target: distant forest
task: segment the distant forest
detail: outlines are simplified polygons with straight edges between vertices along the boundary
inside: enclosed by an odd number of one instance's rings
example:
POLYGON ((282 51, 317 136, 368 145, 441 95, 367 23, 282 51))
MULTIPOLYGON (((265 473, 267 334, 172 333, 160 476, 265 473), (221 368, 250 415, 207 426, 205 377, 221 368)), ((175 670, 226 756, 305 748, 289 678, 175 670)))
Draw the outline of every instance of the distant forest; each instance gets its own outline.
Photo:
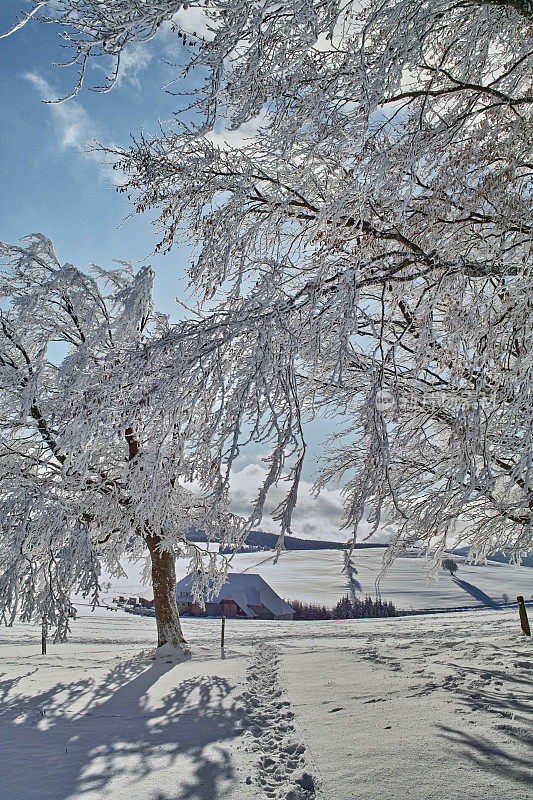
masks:
MULTIPOLYGON (((318 550, 331 549, 342 550, 347 549, 348 545, 344 542, 313 540, 290 536, 285 536, 284 543, 286 550, 318 550)), ((238 552, 254 550, 270 550, 275 549, 278 539, 278 535, 272 533, 260 531, 251 531, 246 538, 243 546, 238 552)), ((190 541, 197 542, 206 542, 205 532, 201 530, 188 531, 187 537, 190 541)), ((382 548, 387 545, 381 544, 360 543, 355 545, 355 549, 382 548)), ((234 551, 232 547, 231 552, 234 551)))

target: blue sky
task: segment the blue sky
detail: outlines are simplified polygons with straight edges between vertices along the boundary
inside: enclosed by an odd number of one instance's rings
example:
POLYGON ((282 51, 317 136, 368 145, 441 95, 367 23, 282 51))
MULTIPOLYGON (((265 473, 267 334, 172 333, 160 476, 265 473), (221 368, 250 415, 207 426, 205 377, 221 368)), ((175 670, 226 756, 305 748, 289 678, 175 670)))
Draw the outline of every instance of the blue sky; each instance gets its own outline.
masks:
MULTIPOLYGON (((41 232, 53 239, 61 259, 83 267, 93 262, 108 267, 114 258, 130 260, 136 264, 150 255, 157 241, 148 216, 137 216, 119 227, 129 210, 124 198, 112 188, 113 174, 109 165, 103 165, 101 154, 83 154, 87 144, 96 138, 103 143, 127 144, 130 133, 155 130, 158 118, 170 119, 177 101, 160 88, 172 74, 161 58, 179 58, 174 36, 162 35, 157 41, 131 49, 118 86, 106 94, 84 91, 75 98, 59 105, 45 105, 41 99, 65 95, 76 82, 72 70, 52 66, 52 62, 65 60, 66 51, 62 48, 55 27, 31 22, 10 37, 0 40, 0 99, 2 114, 0 128, 0 149, 2 157, 2 174, 0 198, 0 239, 11 242, 28 233, 41 232)), ((173 298, 183 290, 183 278, 188 255, 185 249, 176 248, 171 255, 148 257, 157 274, 156 304, 159 309, 175 316, 178 309, 173 298)), ((0 12, 0 31, 7 31, 16 20, 18 10, 24 7, 24 0, 2 0, 0 12)), ((92 86, 104 78, 103 64, 92 68, 89 78, 92 86)))

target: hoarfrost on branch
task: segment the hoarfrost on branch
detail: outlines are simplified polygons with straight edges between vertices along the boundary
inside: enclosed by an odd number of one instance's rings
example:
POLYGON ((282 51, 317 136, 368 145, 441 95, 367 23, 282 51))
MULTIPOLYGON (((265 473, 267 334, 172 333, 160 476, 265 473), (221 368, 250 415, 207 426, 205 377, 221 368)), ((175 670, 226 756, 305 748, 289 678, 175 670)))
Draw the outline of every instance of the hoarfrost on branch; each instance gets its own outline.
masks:
MULTIPOLYGON (((205 83, 191 97, 177 94, 183 116, 154 135, 141 134, 128 149, 115 149, 127 182, 121 187, 138 213, 157 208, 161 250, 169 250, 177 239, 198 246, 189 279, 205 308, 198 324, 170 333, 180 366, 156 371, 154 393, 163 392, 181 410, 190 391, 201 410, 186 427, 180 458, 213 489, 209 517, 227 487, 227 469, 246 438, 272 444, 269 475, 251 520, 259 521, 265 492, 289 462, 294 482, 279 513, 283 531, 288 531, 304 454, 301 419, 329 411, 346 417, 345 429, 331 442, 319 483, 343 480, 347 526, 354 535, 365 512, 376 528, 384 517, 398 526, 390 554, 416 541, 443 548, 452 530, 480 557, 497 548, 519 554, 532 546, 532 207, 532 6, 528 0, 475 0, 453 4, 440 0, 395 0, 340 4, 327 0, 192 2, 188 8, 202 11, 209 36, 181 31, 176 14, 185 6, 170 0, 108 2, 59 0, 41 5, 35 16, 60 23, 83 82, 90 57, 111 54, 117 62, 124 47, 153 38, 162 24, 172 24, 184 47, 185 74, 176 73, 176 92, 187 89, 182 79, 196 70, 205 83), (258 131, 241 145, 220 144, 220 125, 237 132, 252 121, 258 131)), ((149 364, 159 354, 163 339, 150 346, 149 364)), ((131 375, 129 363, 117 368, 117 375, 131 375)))

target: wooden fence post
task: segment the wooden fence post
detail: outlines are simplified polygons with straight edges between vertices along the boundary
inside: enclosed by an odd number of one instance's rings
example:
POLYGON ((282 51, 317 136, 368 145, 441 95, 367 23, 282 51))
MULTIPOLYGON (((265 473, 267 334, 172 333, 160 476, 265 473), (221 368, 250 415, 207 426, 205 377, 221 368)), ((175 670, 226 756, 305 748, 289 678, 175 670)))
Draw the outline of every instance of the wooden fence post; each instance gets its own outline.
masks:
POLYGON ((226 619, 225 616, 222 616, 221 638, 221 648, 224 648, 225 632, 225 623, 226 619))
POLYGON ((523 596, 518 596, 517 599, 519 610, 521 626, 523 632, 526 636, 530 636, 531 634, 530 628, 523 596))

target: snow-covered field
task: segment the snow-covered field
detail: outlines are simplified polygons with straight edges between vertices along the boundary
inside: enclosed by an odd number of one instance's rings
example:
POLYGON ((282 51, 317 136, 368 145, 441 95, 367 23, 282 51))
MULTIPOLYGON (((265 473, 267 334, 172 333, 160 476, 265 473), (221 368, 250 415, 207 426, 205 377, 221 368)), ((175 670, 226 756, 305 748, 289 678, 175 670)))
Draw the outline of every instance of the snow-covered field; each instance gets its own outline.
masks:
POLYGON ((149 657, 155 634, 154 620, 111 611, 79 616, 68 644, 49 645, 48 656, 41 657, 39 629, 23 624, 0 630, 1 710, 0 718, 1 796, 4 800, 276 800, 452 800, 523 800, 530 795, 533 778, 531 742, 533 715, 533 645, 520 632, 516 610, 487 610, 458 614, 426 615, 385 620, 308 622, 228 621, 225 653, 219 648, 219 621, 185 619, 184 629, 192 645, 193 659, 179 663, 149 657))
MULTIPOLYGON (((494 602, 501 603, 505 593, 512 601, 520 594, 528 599, 533 597, 533 569, 494 562, 479 566, 467 565, 463 557, 456 557, 459 568, 455 578, 441 571, 436 577, 431 575, 432 565, 420 557, 399 557, 378 583, 383 599, 392 600, 401 610, 438 608, 442 609, 469 606, 489 606, 494 602)), ((284 598, 320 602, 332 607, 349 589, 348 575, 342 571, 343 563, 343 551, 325 550, 321 551, 287 551, 282 554, 277 564, 272 564, 272 554, 267 552, 237 554, 233 559, 231 572, 257 572, 284 598)), ((357 596, 376 595, 376 579, 380 576, 383 553, 381 549, 355 550, 352 561, 354 565, 351 575, 351 588, 357 596)), ((127 578, 114 580, 105 598, 111 600, 114 594, 143 595, 152 598, 151 589, 142 585, 140 565, 123 564, 128 574, 127 578)), ((186 563, 177 562, 178 580, 186 574, 186 563)))
MULTIPOLYGON (((268 800, 449 800, 523 800, 531 788, 531 725, 533 721, 533 646, 520 632, 517 610, 490 609, 491 602, 521 594, 531 598, 533 570, 494 563, 480 567, 468 566, 460 557, 457 578, 446 575, 427 580, 428 567, 422 558, 399 558, 380 582, 381 594, 401 608, 450 608, 478 604, 486 610, 391 619, 312 622, 227 621, 225 652, 219 646, 220 620, 184 619, 184 628, 194 655, 184 663, 151 656, 155 640, 155 620, 104 609, 93 612, 82 602, 68 644, 49 645, 48 656, 40 656, 40 630, 26 624, 0 630, 0 770, 1 800, 268 800)), ((259 572, 281 596, 333 604, 349 589, 340 551, 286 552, 275 566, 266 552, 236 555, 232 570, 259 572)), ((350 588, 358 595, 374 594, 382 556, 380 549, 355 552, 350 588)), ((141 581, 141 565, 126 565, 127 577, 113 580, 106 594, 151 595, 141 581)), ((185 574, 185 566, 178 563, 178 578, 185 574)))
MULTIPOLYGON (((459 568, 455 578, 441 571, 435 576, 431 574, 433 565, 421 557, 398 557, 390 568, 379 580, 379 590, 384 599, 391 600, 401 610, 490 605, 491 601, 502 602, 503 593, 514 599, 520 594, 530 599, 533 594, 533 569, 525 567, 514 568, 510 565, 493 562, 478 566, 466 564, 464 557, 455 558, 459 568)), ((265 559, 266 553, 237 554, 234 561, 234 571, 258 571, 282 597, 314 601, 333 606, 350 588, 359 597, 376 595, 376 584, 382 569, 383 550, 379 549, 355 550, 352 560, 351 582, 343 571, 343 551, 294 551, 283 553, 277 564, 268 562, 254 566, 265 559)))

